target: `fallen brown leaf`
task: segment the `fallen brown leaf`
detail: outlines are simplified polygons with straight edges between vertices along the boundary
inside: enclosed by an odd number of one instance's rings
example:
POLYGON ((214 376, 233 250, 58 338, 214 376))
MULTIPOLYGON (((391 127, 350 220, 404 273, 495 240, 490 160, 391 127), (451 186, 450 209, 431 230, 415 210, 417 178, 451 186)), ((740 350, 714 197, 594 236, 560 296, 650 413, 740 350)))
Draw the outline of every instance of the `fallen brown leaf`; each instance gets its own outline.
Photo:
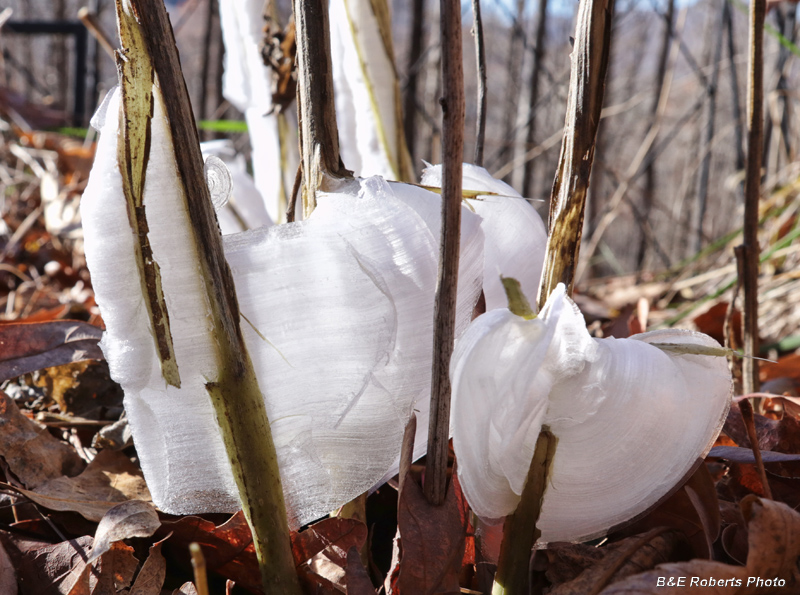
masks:
POLYGON ((163 537, 172 532, 172 537, 165 541, 164 548, 167 557, 176 559, 188 568, 189 564, 188 544, 195 542, 201 546, 208 571, 217 573, 236 582, 239 586, 252 591, 260 590, 261 576, 257 561, 251 533, 243 514, 240 510, 226 522, 218 526, 212 522, 196 516, 184 517, 175 521, 164 521, 156 535, 163 537))
POLYGON ((130 586, 139 563, 133 553, 133 548, 117 540, 94 563, 94 567, 90 577, 91 595, 99 595, 116 594, 130 586))
POLYGON ((196 588, 192 582, 186 582, 179 588, 173 591, 172 595, 198 595, 196 588))
POLYGON ((781 595, 800 592, 800 571, 797 564, 800 559, 800 514, 782 503, 759 499, 754 496, 749 496, 740 503, 748 523, 749 552, 746 567, 736 566, 704 560, 692 560, 688 562, 661 565, 651 571, 636 575, 615 584, 602 591, 602 595, 675 595, 691 592, 687 587, 693 587, 714 595, 781 595), (758 578, 771 581, 782 581, 777 584, 756 584, 758 578), (723 582, 721 586, 708 586, 709 579, 723 582), (680 577, 684 577, 683 586, 676 585, 680 577))
POLYGON ((464 555, 468 516, 467 504, 454 473, 445 501, 442 506, 432 506, 426 500, 420 487, 411 477, 407 477, 400 495, 398 510, 398 528, 400 535, 400 563, 396 592, 405 595, 421 595, 437 593, 460 593, 459 578, 464 555))
POLYGON ((679 552, 683 536, 676 530, 664 528, 656 528, 644 534, 630 537, 618 543, 597 563, 584 570, 577 578, 557 586, 550 591, 550 595, 595 595, 603 590, 607 585, 638 573, 643 569, 652 568, 659 564, 675 559, 675 555, 679 552))
POLYGON ((154 544, 150 547, 149 554, 140 571, 137 576, 129 595, 159 595, 166 576, 166 561, 164 557, 161 553, 161 548, 163 544, 163 540, 154 544))
POLYGON ((29 323, 0 323, 0 370, 0 381, 11 379, 41 369, 73 362, 91 359, 104 359, 98 343, 103 333, 102 329, 81 321, 62 320, 56 321, 29 323))
POLYGON ((54 544, 23 539, 9 533, 0 531, 0 538, 17 573, 18 582, 22 593, 33 595, 63 595, 70 592, 87 565, 88 555, 93 539, 87 536, 54 544))
POLYGON ((113 544, 132 537, 148 537, 154 534, 161 524, 155 509, 152 504, 138 500, 129 500, 112 507, 105 514, 100 521, 96 532, 90 561, 94 561, 111 549, 113 544))
POLYGON ((0 544, 0 593, 7 595, 17 595, 18 591, 17 582, 17 577, 16 572, 11 560, 1 542, 0 544))
POLYGON ((347 556, 346 583, 347 595, 375 595, 375 590, 368 574, 361 561, 359 552, 356 547, 351 547, 348 551, 347 556))
POLYGON ((545 574, 549 582, 554 585, 566 583, 575 579, 585 570, 596 565, 626 541, 622 541, 613 543, 601 548, 585 544, 575 544, 563 542, 549 543, 547 549, 541 551, 548 558, 545 574))
POLYGON ((85 465, 73 448, 50 435, 47 429, 24 416, 13 401, 4 392, 0 391, 0 454, 5 460, 9 468, 24 486, 34 489, 49 480, 65 475, 70 476, 78 475, 85 465))
POLYGON ((15 489, 20 493, 39 505, 52 510, 77 512, 90 521, 99 522, 106 512, 116 504, 130 500, 151 501, 150 495, 140 469, 124 454, 114 451, 101 451, 79 476, 73 477, 60 477, 44 483, 35 490, 15 489))
POLYGON ((627 526, 617 534, 626 536, 640 534, 657 527, 666 527, 678 530, 684 535, 694 550, 694 557, 712 558, 713 544, 719 535, 720 527, 719 504, 715 486, 705 465, 701 464, 688 480, 668 498, 642 518, 627 526))

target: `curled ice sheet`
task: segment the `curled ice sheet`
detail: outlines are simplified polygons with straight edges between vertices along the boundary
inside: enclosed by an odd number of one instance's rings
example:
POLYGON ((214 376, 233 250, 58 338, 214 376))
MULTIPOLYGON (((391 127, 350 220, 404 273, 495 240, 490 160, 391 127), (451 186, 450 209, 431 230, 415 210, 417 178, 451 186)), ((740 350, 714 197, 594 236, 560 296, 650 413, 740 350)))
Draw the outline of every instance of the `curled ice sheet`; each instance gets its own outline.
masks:
POLYGON ((461 484, 471 506, 479 516, 498 519, 515 511, 542 424, 547 425, 559 440, 539 523, 543 542, 590 539, 648 509, 676 485, 709 450, 726 417, 731 395, 731 379, 725 358, 668 353, 648 343, 682 343, 718 346, 709 336, 689 331, 668 330, 645 333, 626 339, 591 339, 582 317, 560 284, 536 319, 526 321, 503 309, 491 311, 475 320, 457 345, 450 369, 453 384, 452 427, 461 484))
MULTIPOLYGON (((369 488, 383 476, 397 456, 405 423, 413 408, 428 408, 433 311, 438 245, 426 221, 404 201, 406 191, 417 192, 417 187, 386 184, 380 177, 352 182, 337 193, 321 196, 317 210, 307 221, 233 234, 225 238, 226 255, 233 273, 242 316, 242 328, 265 401, 275 440, 291 525, 296 526, 324 515, 369 488)), ((237 510, 239 500, 204 384, 216 375, 213 340, 184 200, 174 181, 176 169, 160 97, 156 92, 150 157, 144 198, 154 259, 160 265, 182 388, 164 386, 141 292, 116 156, 117 120, 107 117, 98 154, 82 204, 86 236, 86 251, 97 298, 108 329, 102 344, 114 378, 124 387, 126 408, 144 473, 155 502, 165 511, 179 514, 237 510)), ((474 279, 465 279, 460 324, 466 327, 480 284, 481 265, 473 266, 474 279)), ((474 246, 476 262, 482 263, 482 237, 477 217, 467 215, 465 246, 474 246)), ((435 209, 440 197, 429 192, 435 209)), ((119 114, 118 103, 108 108, 119 114)))
POLYGON ((231 174, 223 161, 214 155, 211 155, 205 158, 204 169, 204 173, 214 209, 217 213, 227 204, 231 194, 233 186, 233 182, 231 174))
MULTIPOLYGON (((278 114, 273 111, 272 96, 272 70, 265 65, 260 50, 264 32, 264 2, 260 0, 237 0, 219 3, 221 24, 225 53, 223 84, 223 95, 245 115, 252 149, 252 160, 255 185, 261 195, 271 221, 279 222, 283 220, 287 196, 292 186, 299 158, 298 151, 296 110, 290 109, 278 114)), ((260 225, 247 220, 247 227, 254 228, 260 225)))
MULTIPOLYGON (((482 219, 481 225, 485 235, 485 261, 483 286, 487 310, 506 307, 508 303, 500 279, 500 275, 517 279, 521 284, 524 293, 529 296, 537 295, 542 269, 547 238, 545 226, 536 210, 509 185, 492 177, 484 168, 465 163, 463 167, 463 189, 492 192, 496 195, 484 195, 475 200, 466 201, 482 219)), ((429 166, 423 172, 422 185, 441 187, 442 165, 429 166)))
POLYGON ((331 51, 337 119, 342 159, 346 166, 360 176, 380 175, 391 180, 413 181, 414 177, 402 127, 399 87, 395 65, 388 0, 331 0, 330 5, 331 51))
MULTIPOLYGON (((218 220, 223 235, 271 225, 274 223, 268 214, 261 194, 255 185, 253 179, 248 172, 244 157, 235 151, 233 144, 230 140, 215 140, 201 143, 201 149, 207 165, 210 157, 214 157, 221 161, 229 173, 231 186, 228 200, 222 208, 216 209, 218 220)), ((224 180, 225 173, 220 171, 222 178, 221 182, 223 187, 228 183, 224 180)), ((207 180, 211 191, 211 186, 207 180)))

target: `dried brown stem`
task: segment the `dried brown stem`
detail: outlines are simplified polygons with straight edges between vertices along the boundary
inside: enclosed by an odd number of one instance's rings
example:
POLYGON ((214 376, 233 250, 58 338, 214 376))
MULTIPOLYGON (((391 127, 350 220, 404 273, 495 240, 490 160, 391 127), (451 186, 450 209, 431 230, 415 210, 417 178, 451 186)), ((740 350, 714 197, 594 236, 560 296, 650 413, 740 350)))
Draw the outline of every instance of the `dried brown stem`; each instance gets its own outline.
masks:
POLYGON ((476 142, 474 158, 474 164, 482 167, 484 160, 484 152, 486 121, 487 101, 487 91, 486 86, 487 80, 485 46, 481 13, 480 0, 472 0, 472 7, 474 19, 473 34, 475 42, 478 83, 478 101, 476 131, 476 142))
POLYGON ((742 284, 744 292, 743 317, 744 360, 743 365, 743 385, 745 394, 759 391, 759 362, 752 357, 758 355, 758 279, 759 267, 758 222, 758 208, 760 196, 763 143, 763 33, 766 5, 766 0, 752 0, 750 6, 749 61, 748 78, 748 105, 747 109, 748 131, 745 189, 745 205, 743 239, 744 261, 744 277, 742 284))
MULTIPOLYGON (((550 233, 538 301, 540 309, 558 283, 564 283, 571 294, 580 243, 586 199, 590 178, 596 136, 603 102, 609 54, 613 0, 581 0, 578 11, 564 136, 558 169, 551 198, 550 233)), ((546 488, 550 462, 554 459, 557 438, 544 426, 539 437, 520 501, 514 513, 506 519, 493 595, 522 595, 528 593, 529 563, 532 548, 539 534, 536 527, 546 488)))
POLYGON ((454 344, 455 313, 459 256, 462 189, 462 170, 465 108, 460 1, 456 0, 441 0, 441 33, 443 96, 440 101, 443 113, 442 145, 443 165, 440 257, 435 302, 431 398, 426 473, 423 493, 430 504, 440 505, 444 502, 446 491, 451 386, 449 376, 449 366, 454 344))
POLYGON ((764 494, 767 498, 772 499, 772 495, 759 446, 755 424, 753 406, 747 398, 737 401, 744 423, 755 459, 757 468, 762 485, 764 494))
POLYGON ((349 172, 344 168, 340 158, 337 124, 334 99, 330 44, 330 33, 328 13, 328 2, 324 0, 294 0, 293 5, 296 26, 298 83, 297 88, 301 154, 303 165, 303 195, 304 217, 308 217, 315 207, 317 191, 324 187, 327 179, 348 177, 349 172))
POLYGON ((609 53, 613 0, 582 0, 579 6, 574 48, 572 54, 571 75, 564 134, 558 168, 552 189, 549 224, 551 231, 547 245, 544 270, 539 290, 538 303, 541 308, 558 283, 564 283, 571 295, 578 261, 586 201, 595 146, 595 141, 602 110, 609 53))

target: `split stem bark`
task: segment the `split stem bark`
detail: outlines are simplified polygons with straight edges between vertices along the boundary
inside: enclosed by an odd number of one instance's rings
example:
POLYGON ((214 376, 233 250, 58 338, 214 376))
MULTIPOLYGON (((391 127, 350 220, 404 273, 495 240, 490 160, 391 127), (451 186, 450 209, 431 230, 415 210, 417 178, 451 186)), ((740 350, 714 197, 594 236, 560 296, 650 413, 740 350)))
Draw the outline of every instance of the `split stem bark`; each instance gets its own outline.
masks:
POLYGON ((298 81, 297 85, 301 156, 303 167, 303 185, 302 189, 304 217, 308 217, 316 206, 316 193, 332 178, 345 178, 350 172, 346 171, 341 161, 334 98, 330 43, 330 32, 327 0, 294 0, 293 7, 296 28, 298 81))
MULTIPOLYGON (((203 280, 215 342, 218 375, 205 384, 220 424, 220 430, 239 491, 244 513, 252 532, 265 592, 292 595, 300 595, 300 589, 291 550, 288 524, 276 453, 264 402, 239 324, 240 315, 232 274, 224 257, 221 237, 205 179, 198 135, 185 82, 183 78, 172 29, 162 0, 117 0, 117 12, 123 49, 118 53, 124 104, 126 95, 141 95, 144 107, 151 106, 155 93, 163 103, 173 145, 178 177, 187 205, 187 211, 193 232, 199 274, 203 280)), ((143 176, 149 151, 149 109, 129 111, 119 143, 130 142, 125 138, 131 130, 144 130, 145 141, 137 145, 145 150, 138 168, 143 176)))

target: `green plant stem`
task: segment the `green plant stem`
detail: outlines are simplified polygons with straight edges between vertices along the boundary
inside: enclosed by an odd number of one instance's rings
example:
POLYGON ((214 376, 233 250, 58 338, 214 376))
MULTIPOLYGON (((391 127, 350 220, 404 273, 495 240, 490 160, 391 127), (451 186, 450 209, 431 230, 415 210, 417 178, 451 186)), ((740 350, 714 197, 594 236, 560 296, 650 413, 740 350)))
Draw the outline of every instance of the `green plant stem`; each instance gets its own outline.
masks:
MULTIPOLYGON (((196 251, 198 273, 203 280, 216 350, 217 377, 208 380, 206 387, 213 404, 247 521, 250 526, 266 593, 281 595, 301 595, 291 549, 289 531, 276 453, 262 396, 239 324, 240 315, 232 274, 224 257, 221 237, 205 179, 198 135, 169 20, 162 0, 117 0, 117 12, 123 44, 119 59, 135 70, 137 65, 152 66, 151 78, 122 78, 123 97, 128 92, 139 93, 163 102, 177 168, 176 178, 186 203, 186 209, 193 234, 193 246, 186 248, 196 251)), ((142 123, 129 119, 134 117, 133 111, 128 118, 134 127, 143 128, 142 123)), ((143 158, 146 164, 149 143, 145 141, 143 158)), ((139 109, 137 119, 149 117, 139 109)))
POLYGON ((529 563, 533 546, 541 533, 536 526, 540 514, 545 490, 557 442, 556 438, 545 425, 538 438, 519 506, 514 513, 506 518, 504 525, 504 532, 492 595, 523 595, 528 593, 529 563))

